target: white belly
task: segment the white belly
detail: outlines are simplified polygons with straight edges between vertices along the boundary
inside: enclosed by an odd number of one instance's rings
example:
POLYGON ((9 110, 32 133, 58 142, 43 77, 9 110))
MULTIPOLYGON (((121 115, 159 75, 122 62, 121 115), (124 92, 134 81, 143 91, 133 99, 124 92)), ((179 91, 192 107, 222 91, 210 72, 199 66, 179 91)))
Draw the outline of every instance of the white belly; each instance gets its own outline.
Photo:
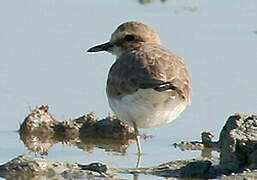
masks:
POLYGON ((158 92, 154 90, 150 89, 141 89, 136 92, 132 94, 124 96, 120 99, 115 99, 108 97, 109 103, 111 108, 118 117, 122 121, 132 126, 134 121, 138 128, 152 128, 172 121, 178 117, 184 110, 187 104, 182 97, 179 96, 175 91, 163 92, 158 92))

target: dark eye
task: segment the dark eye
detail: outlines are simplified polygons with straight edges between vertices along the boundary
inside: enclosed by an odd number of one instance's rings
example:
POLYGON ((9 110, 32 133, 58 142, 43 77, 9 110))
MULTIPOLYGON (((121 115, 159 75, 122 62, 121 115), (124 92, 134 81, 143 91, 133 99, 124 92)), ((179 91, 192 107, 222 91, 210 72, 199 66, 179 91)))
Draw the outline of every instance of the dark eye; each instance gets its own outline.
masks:
POLYGON ((135 39, 136 38, 132 35, 126 35, 124 38, 125 41, 134 41, 135 39))

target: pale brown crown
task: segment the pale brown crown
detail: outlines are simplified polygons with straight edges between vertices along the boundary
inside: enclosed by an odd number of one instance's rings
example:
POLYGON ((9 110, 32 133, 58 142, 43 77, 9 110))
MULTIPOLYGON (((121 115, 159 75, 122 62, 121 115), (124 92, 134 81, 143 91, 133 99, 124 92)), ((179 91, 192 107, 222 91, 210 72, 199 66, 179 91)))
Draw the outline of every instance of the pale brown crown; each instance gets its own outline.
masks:
POLYGON ((108 51, 116 55, 120 55, 121 54, 125 51, 141 46, 145 44, 157 44, 161 45, 161 42, 157 33, 150 27, 144 24, 138 22, 132 21, 131 22, 127 22, 120 25, 114 32, 111 37, 110 43, 112 47, 108 51))

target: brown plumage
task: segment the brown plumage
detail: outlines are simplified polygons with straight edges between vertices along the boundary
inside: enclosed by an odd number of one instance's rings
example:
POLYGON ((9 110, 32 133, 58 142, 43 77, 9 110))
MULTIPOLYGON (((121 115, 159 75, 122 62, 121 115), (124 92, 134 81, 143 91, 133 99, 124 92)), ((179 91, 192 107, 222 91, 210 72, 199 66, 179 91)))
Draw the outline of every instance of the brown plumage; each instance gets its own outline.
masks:
POLYGON ((182 59, 174 54, 170 51, 162 46, 158 35, 153 29, 146 25, 141 23, 133 21, 124 23, 117 28, 112 35, 109 42, 90 48, 87 52, 107 51, 117 56, 116 60, 109 72, 106 90, 109 103, 111 108, 118 117, 124 122, 134 127, 137 140, 138 149, 138 153, 141 154, 140 137, 138 132, 138 128, 152 128, 172 121, 178 117, 183 112, 187 105, 191 103, 191 87, 190 76, 182 59))
POLYGON ((148 45, 141 46, 124 53, 120 56, 112 66, 109 72, 107 83, 107 92, 110 97, 116 98, 120 98, 127 94, 133 93, 140 88, 144 89, 151 88, 155 89, 163 85, 170 85, 169 89, 176 90, 190 105, 191 99, 191 94, 190 77, 188 72, 181 58, 172 53, 168 49, 164 48, 160 45, 156 44, 146 44, 148 45))

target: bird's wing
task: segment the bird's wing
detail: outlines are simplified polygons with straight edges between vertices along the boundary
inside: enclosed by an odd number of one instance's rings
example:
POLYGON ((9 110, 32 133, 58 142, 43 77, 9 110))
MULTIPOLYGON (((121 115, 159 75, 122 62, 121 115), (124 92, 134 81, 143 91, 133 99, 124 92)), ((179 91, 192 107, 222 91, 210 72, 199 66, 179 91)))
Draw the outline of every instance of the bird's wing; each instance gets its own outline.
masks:
POLYGON ((189 104, 191 100, 191 92, 190 77, 185 65, 180 57, 177 56, 168 50, 158 45, 150 45, 148 46, 144 46, 129 52, 122 54, 116 61, 112 67, 109 74, 108 82, 109 86, 111 84, 116 88, 116 92, 119 92, 122 96, 122 92, 131 93, 135 91, 140 88, 145 89, 151 88, 155 90, 160 92, 170 90, 176 90, 189 104))

